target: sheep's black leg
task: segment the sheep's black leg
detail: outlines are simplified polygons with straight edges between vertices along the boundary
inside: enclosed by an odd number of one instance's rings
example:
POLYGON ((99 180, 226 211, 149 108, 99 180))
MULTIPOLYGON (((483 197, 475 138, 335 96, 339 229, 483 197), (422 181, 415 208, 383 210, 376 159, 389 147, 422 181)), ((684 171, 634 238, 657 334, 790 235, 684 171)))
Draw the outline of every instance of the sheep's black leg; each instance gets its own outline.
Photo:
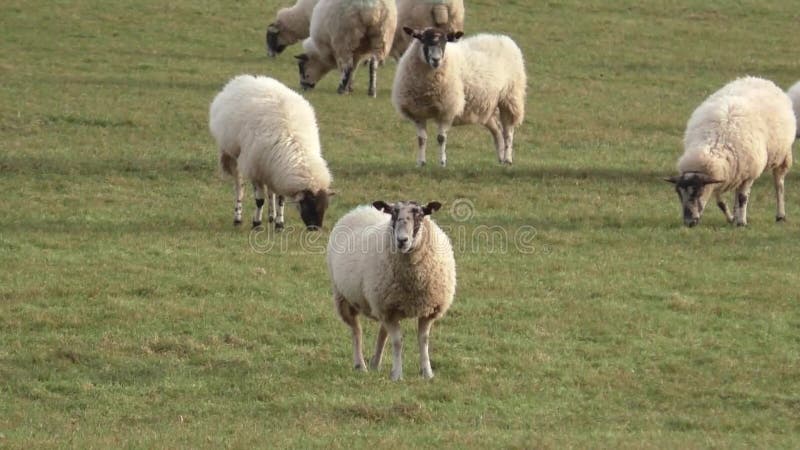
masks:
POLYGON ((352 79, 353 67, 347 65, 342 71, 342 77, 340 85, 337 90, 338 94, 343 94, 349 91, 349 87, 352 79))
POLYGON ((375 57, 371 57, 369 61, 369 82, 368 95, 374 98, 376 97, 377 85, 377 60, 375 57))

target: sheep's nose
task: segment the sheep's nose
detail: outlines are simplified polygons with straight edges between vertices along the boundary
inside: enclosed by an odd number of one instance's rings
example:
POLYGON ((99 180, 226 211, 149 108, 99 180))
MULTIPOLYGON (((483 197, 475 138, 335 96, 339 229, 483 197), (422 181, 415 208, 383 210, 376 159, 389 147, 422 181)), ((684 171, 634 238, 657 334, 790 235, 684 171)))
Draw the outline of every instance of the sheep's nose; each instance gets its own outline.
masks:
POLYGON ((408 238, 397 238, 397 242, 399 247, 403 249, 408 241, 408 238))

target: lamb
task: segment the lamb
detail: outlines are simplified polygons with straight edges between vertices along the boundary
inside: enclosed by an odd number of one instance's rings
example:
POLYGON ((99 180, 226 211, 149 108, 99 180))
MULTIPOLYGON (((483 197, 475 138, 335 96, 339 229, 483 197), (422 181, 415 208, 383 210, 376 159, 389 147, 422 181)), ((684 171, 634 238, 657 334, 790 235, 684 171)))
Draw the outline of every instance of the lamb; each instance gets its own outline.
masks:
MULTIPOLYGON (((428 27, 436 27, 447 30, 463 30, 465 11, 463 0, 397 0, 398 20, 399 25, 420 29, 428 27)), ((411 38, 398 26, 394 36, 394 40, 391 52, 392 57, 399 60, 409 46, 411 38)))
POLYGON ((279 9, 275 21, 268 25, 266 33, 266 44, 268 56, 274 57, 281 53, 286 47, 306 38, 309 36, 310 21, 312 12, 319 0, 298 0, 292 7, 279 9))
POLYGON ((378 64, 382 64, 390 51, 397 22, 397 12, 394 0, 320 0, 312 13, 310 29, 310 37, 303 41, 304 54, 297 55, 301 86, 304 90, 311 89, 328 72, 337 66, 343 75, 337 92, 341 94, 352 91, 352 79, 354 71, 364 56, 371 55, 369 63, 369 83, 368 96, 376 97, 376 73, 378 64))
POLYGON ((796 117, 797 123, 797 132, 796 138, 800 138, 800 81, 796 82, 787 92, 788 95, 792 101, 793 105, 794 113, 796 117))
POLYGON ((418 154, 417 163, 420 167, 426 163, 427 120, 432 119, 437 123, 441 165, 446 166, 446 150, 447 134, 452 125, 481 124, 492 133, 498 160, 505 164, 512 164, 514 129, 523 122, 527 82, 522 52, 508 36, 481 34, 456 42, 464 33, 460 31, 446 31, 433 28, 418 31, 404 26, 404 32, 415 39, 398 64, 392 91, 392 102, 399 113, 416 125, 418 140, 418 154))
POLYGON ((784 192, 784 178, 792 164, 791 147, 796 134, 796 123, 790 98, 771 81, 754 77, 744 77, 731 82, 710 96, 693 112, 688 122, 684 138, 684 153, 677 163, 680 175, 665 179, 673 184, 682 204, 684 224, 689 227, 697 225, 708 201, 713 195, 728 222, 741 226, 747 225, 747 207, 751 186, 765 169, 772 169, 777 203, 776 221, 785 221, 784 192), (735 190, 733 215, 729 210, 721 195, 731 190, 735 190))
POLYGON ((224 172, 233 176, 235 201, 234 225, 240 225, 242 220, 243 176, 252 182, 256 206, 252 227, 261 226, 265 192, 270 196, 268 219, 275 222, 275 230, 284 229, 284 198, 296 200, 303 221, 309 230, 321 228, 330 196, 335 193, 329 189, 332 179, 326 161, 322 158, 315 115, 312 107, 304 98, 276 80, 263 76, 239 75, 228 82, 210 105, 209 128, 218 145, 220 166, 224 172))
POLYGON ((428 349, 429 332, 434 321, 444 315, 452 303, 456 282, 456 268, 451 244, 444 232, 428 217, 442 206, 439 202, 431 202, 424 206, 414 202, 399 202, 390 205, 383 201, 375 201, 372 206, 358 206, 338 221, 331 233, 327 251, 327 262, 332 281, 334 306, 339 316, 351 329, 354 348, 353 357, 355 370, 366 370, 362 349, 362 334, 358 315, 362 314, 380 322, 375 352, 370 361, 370 369, 379 369, 387 336, 392 337, 393 355, 391 380, 402 379, 402 332, 399 322, 405 318, 417 318, 421 373, 424 378, 433 378, 428 349))

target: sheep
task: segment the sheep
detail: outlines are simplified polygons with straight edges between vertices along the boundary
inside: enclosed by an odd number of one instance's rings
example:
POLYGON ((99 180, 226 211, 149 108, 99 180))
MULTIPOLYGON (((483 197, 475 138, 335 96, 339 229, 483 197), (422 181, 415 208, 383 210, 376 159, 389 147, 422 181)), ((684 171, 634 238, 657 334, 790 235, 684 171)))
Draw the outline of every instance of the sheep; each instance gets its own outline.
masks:
POLYGON ((747 225, 747 207, 751 186, 765 169, 772 169, 777 203, 776 221, 785 221, 784 192, 784 178, 792 164, 791 148, 796 132, 796 124, 791 102, 787 95, 771 81, 754 77, 744 77, 731 82, 710 96, 693 112, 688 122, 684 138, 684 152, 678 162, 679 175, 664 179, 674 185, 682 205, 684 224, 689 227, 697 225, 708 201, 713 194, 728 222, 741 226, 747 225), (731 190, 735 190, 733 215, 729 210, 721 195, 731 190))
MULTIPOLYGON (((448 30, 463 30, 465 11, 463 0, 397 0, 398 24, 412 28, 436 27, 448 30)), ((400 60, 410 43, 410 38, 399 25, 395 32, 391 55, 394 59, 400 60)))
POLYGON ((456 42, 464 33, 460 31, 446 31, 434 28, 419 30, 404 27, 404 32, 415 39, 398 64, 392 91, 392 101, 396 110, 416 125, 418 150, 417 165, 422 166, 426 163, 427 120, 432 119, 437 123, 441 165, 446 166, 446 144, 448 132, 452 125, 481 124, 492 133, 498 158, 501 164, 512 164, 514 129, 523 122, 527 82, 522 52, 508 36, 481 34, 456 42))
POLYGON ((370 206, 357 207, 339 220, 331 232, 327 250, 327 263, 332 281, 333 299, 336 312, 352 331, 354 365, 356 370, 366 371, 362 348, 362 336, 358 315, 362 314, 380 322, 375 352, 370 361, 370 369, 379 369, 387 336, 391 336, 393 348, 392 380, 402 379, 402 332, 399 321, 405 318, 417 318, 421 374, 428 379, 433 377, 428 350, 429 333, 434 321, 444 315, 452 303, 456 284, 456 266, 449 238, 428 216, 441 208, 441 202, 431 202, 423 206, 415 202, 398 202, 390 205, 383 201, 376 201, 370 206))
POLYGON ((268 56, 274 57, 281 53, 286 47, 306 38, 309 36, 310 21, 312 12, 319 0, 298 0, 292 7, 279 9, 275 21, 268 25, 266 33, 266 44, 268 56))
POLYGON ((797 125, 796 138, 800 138, 800 81, 796 82, 787 92, 788 95, 792 101, 794 113, 797 121, 797 125))
POLYGON ((371 54, 369 62, 369 81, 368 96, 376 97, 376 73, 378 64, 382 64, 390 51, 397 21, 397 12, 394 0, 320 0, 312 13, 310 29, 310 37, 303 41, 304 53, 297 56, 301 87, 305 90, 312 89, 327 72, 338 66, 342 76, 337 92, 341 94, 352 91, 352 80, 354 71, 363 57, 371 54))
POLYGON ((321 152, 317 124, 313 108, 303 97, 276 80, 263 76, 239 75, 228 82, 210 105, 209 128, 219 147, 219 163, 224 172, 233 176, 235 201, 234 225, 240 225, 242 220, 243 176, 252 182, 256 207, 252 224, 254 228, 261 225, 265 191, 270 199, 268 216, 271 223, 274 219, 276 231, 284 228, 284 197, 297 202, 301 217, 308 229, 321 228, 329 199, 334 193, 330 188, 332 178, 321 152))

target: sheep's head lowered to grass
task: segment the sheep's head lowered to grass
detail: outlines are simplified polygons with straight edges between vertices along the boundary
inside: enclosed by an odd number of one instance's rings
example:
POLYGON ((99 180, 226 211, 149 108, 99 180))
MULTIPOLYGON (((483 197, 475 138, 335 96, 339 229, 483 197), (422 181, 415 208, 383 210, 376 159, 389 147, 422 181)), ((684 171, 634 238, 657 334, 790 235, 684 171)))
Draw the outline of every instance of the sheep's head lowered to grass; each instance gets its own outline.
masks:
POLYGON ((426 63, 435 69, 439 67, 444 59, 445 49, 447 42, 455 42, 463 36, 463 32, 459 31, 446 31, 436 28, 427 28, 423 30, 416 30, 409 27, 403 27, 404 32, 421 42, 422 55, 421 56, 426 63))
POLYGON ((322 227, 324 216, 329 203, 329 198, 335 194, 335 191, 322 189, 315 193, 310 190, 304 190, 295 197, 297 207, 302 219, 308 230, 317 230, 322 227))
POLYGON ((283 52, 283 50, 291 43, 286 42, 285 35, 288 31, 282 31, 280 22, 275 22, 268 25, 266 33, 266 44, 268 57, 274 57, 283 52))
POLYGON ((300 84, 303 90, 313 89, 317 83, 330 69, 324 66, 318 58, 312 58, 306 53, 295 56, 298 63, 298 67, 300 79, 300 84))
POLYGON ((425 217, 440 209, 442 205, 438 202, 431 202, 424 206, 412 201, 406 202, 399 202, 390 205, 383 201, 374 201, 373 206, 378 210, 391 215, 391 227, 394 238, 393 243, 396 250, 402 253, 408 253, 414 250, 419 244, 418 235, 425 217))
POLYGON ((698 172, 687 172, 679 176, 673 176, 664 180, 673 184, 682 204, 684 224, 689 227, 697 225, 708 201, 715 190, 712 185, 714 185, 722 182, 720 180, 716 180, 706 174, 698 172))

